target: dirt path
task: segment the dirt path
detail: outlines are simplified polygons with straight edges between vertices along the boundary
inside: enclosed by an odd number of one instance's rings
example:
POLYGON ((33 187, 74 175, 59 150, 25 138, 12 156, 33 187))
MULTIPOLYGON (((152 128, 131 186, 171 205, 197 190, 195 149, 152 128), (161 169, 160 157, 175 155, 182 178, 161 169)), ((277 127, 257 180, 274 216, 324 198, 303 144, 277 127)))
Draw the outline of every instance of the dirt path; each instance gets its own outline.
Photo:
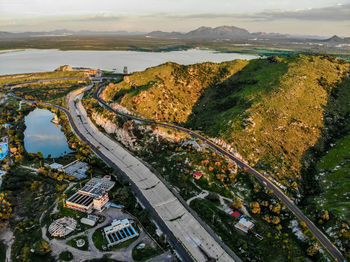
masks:
POLYGON ((14 242, 14 238, 15 240, 13 233, 6 224, 0 231, 0 240, 7 246, 6 253, 6 262, 10 262, 12 261, 11 256, 11 252, 12 246, 14 242))
POLYGON ((191 198, 186 201, 189 206, 190 204, 193 200, 198 199, 198 198, 203 199, 209 195, 209 191, 205 190, 201 190, 203 191, 199 194, 191 198))

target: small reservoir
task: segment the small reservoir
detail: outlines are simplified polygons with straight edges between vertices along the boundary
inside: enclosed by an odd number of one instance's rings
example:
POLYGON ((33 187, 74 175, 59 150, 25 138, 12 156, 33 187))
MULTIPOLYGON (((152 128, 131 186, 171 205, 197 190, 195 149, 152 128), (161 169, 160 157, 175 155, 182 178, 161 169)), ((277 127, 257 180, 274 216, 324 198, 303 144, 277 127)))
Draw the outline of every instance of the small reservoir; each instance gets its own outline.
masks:
POLYGON ((45 158, 49 155, 54 158, 62 156, 74 151, 69 148, 66 138, 59 125, 56 125, 50 121, 55 117, 55 114, 50 111, 45 109, 40 109, 38 108, 31 112, 25 117, 25 121, 26 129, 24 133, 24 142, 25 150, 29 153, 36 153, 41 152, 45 158))

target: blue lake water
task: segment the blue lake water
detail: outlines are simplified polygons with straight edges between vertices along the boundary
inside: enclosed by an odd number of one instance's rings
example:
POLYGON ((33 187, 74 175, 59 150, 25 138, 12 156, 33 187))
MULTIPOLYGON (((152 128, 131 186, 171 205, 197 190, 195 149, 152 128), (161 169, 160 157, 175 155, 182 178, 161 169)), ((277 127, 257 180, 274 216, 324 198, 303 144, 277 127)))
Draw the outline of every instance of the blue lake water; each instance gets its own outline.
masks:
POLYGON ((24 144, 25 148, 28 153, 34 153, 41 152, 46 158, 50 153, 51 157, 59 157, 69 153, 73 152, 68 146, 68 144, 64 134, 61 130, 59 125, 58 127, 53 123, 51 121, 55 115, 48 110, 38 108, 31 112, 25 117, 25 121, 26 129, 24 133, 24 144))
POLYGON ((122 51, 62 51, 53 49, 45 50, 39 50, 32 49, 28 50, 4 51, 0 52, 0 75, 37 72, 43 72, 52 71, 61 65, 67 64, 76 67, 83 67, 98 68, 108 70, 116 69, 117 72, 122 72, 124 66, 128 67, 129 72, 140 71, 144 70, 149 67, 155 66, 170 61, 185 65, 203 62, 220 62, 238 59, 243 59, 247 60, 257 58, 258 56, 249 54, 233 53, 222 53, 210 50, 191 49, 184 51, 158 52, 122 51))
POLYGON ((6 156, 8 152, 8 148, 7 144, 3 143, 1 143, 0 146, 0 161, 3 160, 6 156))

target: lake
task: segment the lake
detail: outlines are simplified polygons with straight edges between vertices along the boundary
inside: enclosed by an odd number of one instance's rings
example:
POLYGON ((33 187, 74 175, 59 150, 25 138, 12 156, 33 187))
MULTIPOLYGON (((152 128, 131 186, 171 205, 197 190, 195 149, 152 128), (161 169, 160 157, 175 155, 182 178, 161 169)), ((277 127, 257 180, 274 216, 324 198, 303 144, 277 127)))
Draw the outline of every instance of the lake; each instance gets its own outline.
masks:
POLYGON ((64 134, 61 130, 60 127, 51 122, 55 114, 48 110, 36 108, 35 110, 31 112, 25 117, 25 121, 26 129, 24 133, 24 144, 25 148, 28 153, 34 153, 41 152, 45 158, 50 154, 53 157, 59 157, 69 153, 73 152, 68 146, 68 144, 64 134))
POLYGON ((98 68, 106 70, 110 70, 117 69, 118 72, 122 72, 124 66, 128 67, 129 72, 142 71, 149 67, 155 66, 170 61, 185 65, 203 62, 220 62, 238 59, 251 59, 259 57, 257 56, 248 54, 232 53, 222 53, 210 50, 192 49, 184 51, 158 52, 119 51, 63 51, 51 49, 47 50, 11 50, 7 52, 2 51, 0 54, 0 75, 24 73, 52 71, 61 65, 67 64, 76 67, 81 67, 98 68))

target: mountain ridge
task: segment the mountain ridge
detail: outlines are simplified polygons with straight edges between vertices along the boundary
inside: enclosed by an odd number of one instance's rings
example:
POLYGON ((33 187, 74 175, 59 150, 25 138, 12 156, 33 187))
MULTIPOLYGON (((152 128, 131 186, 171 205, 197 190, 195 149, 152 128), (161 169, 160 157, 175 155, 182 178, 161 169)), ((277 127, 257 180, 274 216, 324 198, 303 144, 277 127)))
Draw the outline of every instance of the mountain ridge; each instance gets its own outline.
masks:
POLYGON ((157 30, 146 33, 144 32, 131 32, 123 30, 111 31, 104 31, 82 30, 76 31, 65 29, 59 29, 48 31, 40 31, 14 32, 0 31, 0 37, 5 38, 18 38, 44 36, 67 36, 71 35, 103 36, 143 36, 149 38, 167 38, 190 39, 200 39, 204 40, 221 39, 227 39, 231 40, 236 39, 264 38, 293 39, 293 38, 302 39, 323 40, 326 42, 335 37, 340 38, 337 40, 348 42, 350 37, 341 38, 337 36, 333 36, 329 38, 319 36, 297 35, 278 33, 254 32, 250 32, 246 29, 234 26, 223 25, 223 26, 214 27, 202 26, 187 32, 180 32, 176 31, 168 32, 157 30))

